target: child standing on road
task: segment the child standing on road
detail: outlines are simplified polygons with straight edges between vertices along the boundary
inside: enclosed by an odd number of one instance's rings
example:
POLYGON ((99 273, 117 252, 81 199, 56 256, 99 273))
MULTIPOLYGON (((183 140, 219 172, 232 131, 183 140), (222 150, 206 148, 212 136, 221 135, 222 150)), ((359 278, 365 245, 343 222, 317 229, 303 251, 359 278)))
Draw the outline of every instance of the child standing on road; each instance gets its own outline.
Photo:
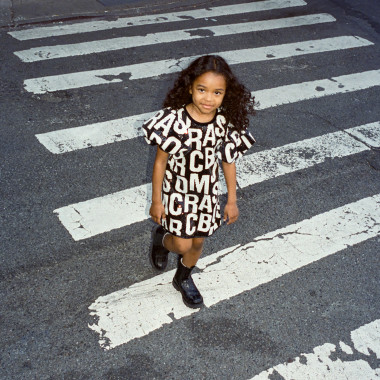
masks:
POLYGON ((180 73, 173 87, 168 93, 164 102, 164 108, 143 124, 146 142, 157 147, 152 179, 152 203, 150 209, 150 215, 157 224, 152 231, 152 244, 150 252, 150 260, 153 267, 161 271, 166 269, 169 251, 179 254, 178 267, 173 280, 173 286, 181 292, 184 303, 191 308, 202 307, 203 299, 191 277, 191 272, 201 255, 205 237, 210 236, 221 224, 219 197, 219 160, 221 160, 228 191, 227 203, 224 209, 223 220, 230 224, 236 221, 239 214, 236 198, 236 171, 235 160, 244 154, 255 141, 247 129, 249 123, 248 114, 254 114, 254 99, 245 87, 240 84, 223 58, 214 55, 199 57, 180 73))

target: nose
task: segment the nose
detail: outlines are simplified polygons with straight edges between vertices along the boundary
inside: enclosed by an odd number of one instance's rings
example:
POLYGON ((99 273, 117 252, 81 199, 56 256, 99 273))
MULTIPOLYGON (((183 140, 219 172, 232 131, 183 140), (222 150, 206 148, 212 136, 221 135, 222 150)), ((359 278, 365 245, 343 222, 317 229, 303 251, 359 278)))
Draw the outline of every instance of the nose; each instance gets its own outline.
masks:
POLYGON ((212 99, 212 94, 210 92, 206 92, 205 95, 205 100, 207 101, 211 101, 212 99))

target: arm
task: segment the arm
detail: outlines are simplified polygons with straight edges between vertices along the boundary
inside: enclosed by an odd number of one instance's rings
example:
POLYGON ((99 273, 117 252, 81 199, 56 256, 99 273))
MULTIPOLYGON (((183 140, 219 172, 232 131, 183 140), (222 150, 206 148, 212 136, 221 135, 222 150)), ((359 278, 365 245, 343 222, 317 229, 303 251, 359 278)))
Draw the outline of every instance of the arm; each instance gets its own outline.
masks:
POLYGON ((234 223, 238 219, 239 211, 237 206, 236 187, 236 166, 234 162, 230 164, 226 162, 222 161, 222 167, 227 186, 228 196, 227 203, 225 207, 223 219, 225 222, 228 218, 228 224, 234 223))
POLYGON ((152 202, 149 213, 155 223, 161 224, 161 218, 164 219, 166 218, 164 206, 161 197, 162 185, 165 173, 166 166, 169 155, 162 150, 158 146, 157 149, 156 156, 153 168, 152 183, 152 202))

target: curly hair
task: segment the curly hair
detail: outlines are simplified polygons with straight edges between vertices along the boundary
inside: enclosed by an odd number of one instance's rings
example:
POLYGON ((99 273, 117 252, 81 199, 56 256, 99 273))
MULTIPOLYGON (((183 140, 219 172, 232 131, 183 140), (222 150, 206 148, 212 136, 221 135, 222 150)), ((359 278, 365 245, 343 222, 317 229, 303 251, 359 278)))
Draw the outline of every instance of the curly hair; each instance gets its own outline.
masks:
POLYGON ((179 109, 192 102, 192 97, 189 90, 196 78, 207 72, 212 72, 218 74, 223 75, 226 81, 226 93, 220 108, 228 123, 232 124, 232 128, 241 131, 247 129, 249 125, 248 115, 255 113, 254 107, 255 103, 254 98, 248 90, 238 80, 232 72, 228 64, 222 57, 215 55, 205 55, 195 60, 185 69, 181 71, 172 88, 166 96, 163 106, 175 109, 179 109))

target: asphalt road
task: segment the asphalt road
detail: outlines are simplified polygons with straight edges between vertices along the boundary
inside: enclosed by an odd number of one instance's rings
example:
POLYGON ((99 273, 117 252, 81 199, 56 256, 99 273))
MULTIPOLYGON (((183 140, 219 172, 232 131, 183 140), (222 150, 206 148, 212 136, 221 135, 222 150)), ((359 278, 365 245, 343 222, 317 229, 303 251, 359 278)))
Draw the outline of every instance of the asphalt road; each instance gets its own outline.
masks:
MULTIPOLYGON (((311 379, 371 379, 380 376, 379 328, 369 343, 355 344, 353 332, 380 319, 380 265, 379 232, 380 152, 379 24, 380 6, 361 1, 361 8, 349 1, 309 1, 303 6, 181 20, 21 40, 4 30, 0 32, 1 92, 0 115, 1 186, 0 315, 1 327, 0 378, 10 379, 250 379, 282 363, 290 370, 299 356, 311 379), (270 258, 259 262, 254 253, 250 262, 237 265, 247 276, 258 280, 245 288, 236 279, 236 291, 225 290, 226 286, 216 284, 210 294, 221 299, 196 313, 183 315, 180 302, 174 305, 169 320, 142 334, 133 335, 134 325, 114 325, 93 305, 99 298, 124 289, 155 281, 157 274, 151 269, 147 257, 152 222, 146 219, 107 229, 113 222, 97 214, 97 226, 105 231, 89 233, 89 237, 75 238, 72 230, 61 222, 55 210, 141 186, 150 182, 154 153, 141 136, 57 154, 50 151, 35 135, 115 120, 158 110, 175 77, 174 73, 135 79, 128 73, 103 75, 107 83, 46 92, 27 89, 24 83, 27 79, 110 68, 204 54, 340 37, 356 36, 369 42, 362 46, 341 48, 337 45, 329 51, 272 59, 271 55, 262 60, 234 64, 233 68, 246 87, 262 95, 262 108, 252 120, 250 129, 257 141, 250 154, 267 178, 249 181, 258 173, 246 168, 238 189, 240 219, 234 226, 223 228, 207 240, 203 256, 205 260, 227 248, 270 239, 259 254, 270 258), (203 28, 190 35, 210 35, 209 29, 214 26, 309 15, 323 13, 332 15, 336 21, 181 40, 106 51, 107 41, 98 52, 49 59, 27 62, 13 53, 41 47, 100 41, 131 36, 135 43, 139 36, 167 31, 173 39, 182 29, 203 28), (327 228, 315 222, 319 247, 300 237, 291 242, 295 251, 286 250, 265 235, 298 223, 325 214, 327 228), (342 84, 330 95, 324 94, 303 99, 304 90, 297 87, 294 95, 286 85, 335 78, 328 82, 339 83, 345 75, 368 72, 368 81, 359 79, 352 90, 342 90, 342 84), (355 151, 333 145, 330 157, 324 150, 327 141, 304 148, 306 140, 340 132, 358 145, 355 151), (328 371, 304 356, 327 343, 333 344, 328 371), (374 197, 376 204, 360 225, 360 217, 339 208, 374 197), (360 359, 367 365, 349 375, 343 362, 358 363, 360 359), (357 137, 348 129, 373 123, 372 129, 357 137), (345 216, 359 225, 345 234, 345 216), (280 269, 281 259, 271 260, 280 251, 289 269, 280 269), (301 98, 288 103, 280 99, 284 92, 289 95, 301 98), (316 256, 303 265, 301 250, 316 256), (270 93, 265 108, 264 89, 281 89, 270 93), (269 268, 259 273, 255 268, 263 261, 269 268), (334 210, 341 212, 337 223, 331 215, 334 210), (112 337, 112 331, 121 331, 120 340, 112 337), (123 332, 131 330, 131 338, 123 340, 123 332), (339 343, 344 342, 352 348, 352 353, 339 343), (332 239, 337 248, 324 245, 332 239), (275 163, 280 151, 284 161, 275 163), (306 163, 296 168, 299 157, 306 163), (364 344, 369 348, 368 354, 361 348, 364 344), (341 364, 342 372, 332 371, 341 364)), ((117 292, 107 311, 139 325, 160 318, 166 295, 161 298, 149 288, 140 294, 141 301, 153 299, 155 307, 150 313, 137 303, 124 310, 129 301, 117 292)), ((307 378, 299 368, 287 376, 278 367, 270 379, 307 378)), ((210 281, 211 275, 203 268, 198 270, 199 281, 210 281)), ((230 281, 227 263, 218 282, 230 281)), ((129 198, 122 198, 116 206, 125 215, 124 202, 132 203, 129 198)), ((315 84, 318 94, 326 90, 321 84, 315 84)), ((169 271, 175 267, 172 256, 169 271)))

